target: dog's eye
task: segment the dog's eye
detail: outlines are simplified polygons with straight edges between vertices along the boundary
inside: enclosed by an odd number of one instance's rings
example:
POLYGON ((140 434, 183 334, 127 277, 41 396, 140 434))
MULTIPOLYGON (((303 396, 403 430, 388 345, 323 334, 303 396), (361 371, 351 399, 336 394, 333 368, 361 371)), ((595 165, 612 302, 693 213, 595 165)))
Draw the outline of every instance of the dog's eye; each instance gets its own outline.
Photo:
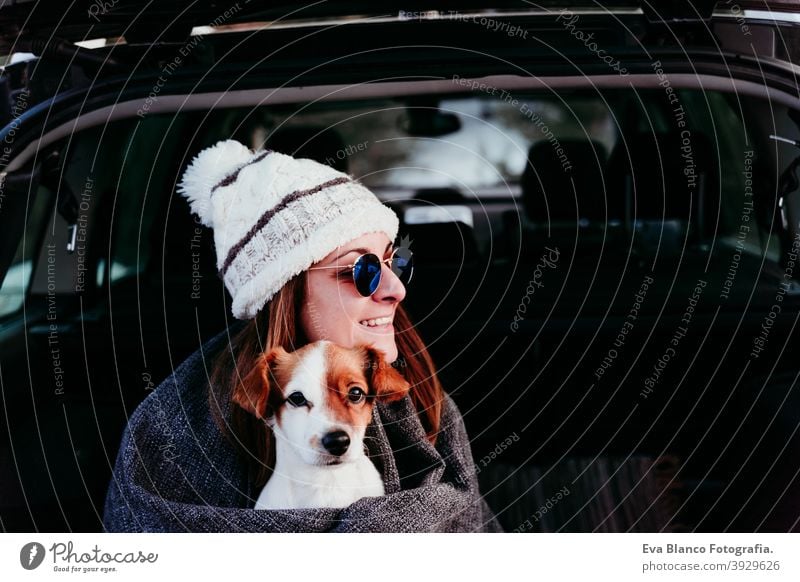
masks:
POLYGON ((354 404, 360 403, 365 400, 366 395, 364 391, 361 387, 356 387, 349 388, 348 395, 348 400, 352 403, 356 403, 354 404))
POLYGON ((294 392, 288 396, 286 400, 291 404, 296 407, 300 407, 306 405, 307 401, 304 396, 301 392, 294 392))

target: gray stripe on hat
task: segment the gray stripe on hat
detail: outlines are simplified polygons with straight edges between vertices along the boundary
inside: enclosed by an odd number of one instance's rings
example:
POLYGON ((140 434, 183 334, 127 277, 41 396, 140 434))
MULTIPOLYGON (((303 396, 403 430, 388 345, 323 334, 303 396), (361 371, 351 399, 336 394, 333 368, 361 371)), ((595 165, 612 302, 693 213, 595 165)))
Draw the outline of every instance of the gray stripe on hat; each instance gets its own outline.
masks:
POLYGON ((251 165, 259 162, 265 158, 274 151, 268 149, 263 152, 237 169, 232 173, 223 178, 222 180, 212 187, 211 192, 212 195, 218 188, 227 186, 233 184, 237 179, 241 171, 245 168, 251 165))
POLYGON ((230 249, 220 270, 223 278, 233 262, 241 251, 253 238, 258 232, 267 226, 274 216, 284 209, 292 202, 317 193, 324 189, 343 184, 348 183, 353 181, 348 177, 344 176, 327 181, 310 189, 295 191, 285 197, 274 207, 264 212, 255 225, 249 230, 247 234, 230 249))

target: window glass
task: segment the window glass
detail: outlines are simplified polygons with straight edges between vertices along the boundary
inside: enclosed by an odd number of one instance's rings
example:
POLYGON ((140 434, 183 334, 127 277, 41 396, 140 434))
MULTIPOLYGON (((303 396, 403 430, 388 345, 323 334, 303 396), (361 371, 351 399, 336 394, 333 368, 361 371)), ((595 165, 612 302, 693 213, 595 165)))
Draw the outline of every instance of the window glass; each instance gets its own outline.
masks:
POLYGON ((774 227, 771 233, 756 221, 755 201, 759 198, 764 201, 767 181, 758 178, 758 153, 737 112, 724 94, 712 92, 682 91, 679 96, 692 121, 693 131, 700 131, 709 137, 716 150, 720 191, 708 193, 713 196, 719 195, 721 201, 716 241, 722 246, 740 250, 755 256, 766 254, 767 260, 778 261, 779 245, 774 227))
MULTIPOLYGON (((111 159, 108 166, 117 172, 105 177, 114 198, 114 219, 110 277, 112 283, 145 270, 150 262, 153 249, 153 229, 165 207, 164 201, 175 187, 174 178, 176 156, 180 150, 178 143, 187 122, 188 114, 173 116, 169 115, 151 116, 132 128, 117 132, 124 136, 117 153, 111 152, 107 154, 111 159)), ((100 278, 105 268, 104 261, 98 270, 100 278)))
POLYGON ((13 261, 6 273, 0 288, 0 318, 8 316, 20 310, 27 294, 31 280, 33 268, 33 258, 37 256, 39 251, 38 247, 41 231, 47 220, 52 200, 45 189, 40 189, 31 208, 24 234, 18 244, 17 250, 13 261))
POLYGON ((572 99, 564 102, 552 99, 515 96, 511 100, 490 95, 441 99, 438 105, 440 115, 457 117, 460 128, 439 136, 408 135, 408 111, 402 103, 389 101, 345 109, 308 109, 286 116, 268 112, 265 116, 265 127, 258 135, 277 135, 301 128, 310 128, 309 138, 314 135, 314 128, 334 133, 341 144, 325 155, 335 161, 345 164, 348 172, 372 189, 389 189, 454 188, 467 194, 473 191, 482 196, 492 196, 494 188, 502 197, 519 193, 517 185, 526 163, 529 149, 537 141, 548 140, 590 139, 599 142, 609 153, 616 141, 615 125, 610 111, 600 97, 572 99))

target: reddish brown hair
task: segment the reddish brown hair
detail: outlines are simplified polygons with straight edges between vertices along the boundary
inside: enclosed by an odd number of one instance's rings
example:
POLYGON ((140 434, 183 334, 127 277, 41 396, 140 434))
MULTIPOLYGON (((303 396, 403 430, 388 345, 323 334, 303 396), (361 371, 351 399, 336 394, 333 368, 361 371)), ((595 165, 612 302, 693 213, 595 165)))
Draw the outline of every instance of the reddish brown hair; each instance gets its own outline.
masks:
MULTIPOLYGON (((217 356, 213 366, 209 399, 215 420, 223 433, 235 445, 246 462, 257 487, 263 486, 268 479, 275 460, 275 450, 271 431, 264 422, 235 404, 231 404, 229 418, 224 418, 219 403, 229 403, 235 388, 255 365, 260 354, 278 345, 291 352, 308 343, 299 322, 302 308, 305 302, 306 276, 305 271, 289 281, 243 329, 233 337, 229 345, 217 356)), ((414 328, 402 305, 398 305, 394 319, 395 335, 398 351, 397 369, 411 385, 410 396, 429 439, 433 444, 439 431, 443 393, 433 362, 421 338, 414 328)))

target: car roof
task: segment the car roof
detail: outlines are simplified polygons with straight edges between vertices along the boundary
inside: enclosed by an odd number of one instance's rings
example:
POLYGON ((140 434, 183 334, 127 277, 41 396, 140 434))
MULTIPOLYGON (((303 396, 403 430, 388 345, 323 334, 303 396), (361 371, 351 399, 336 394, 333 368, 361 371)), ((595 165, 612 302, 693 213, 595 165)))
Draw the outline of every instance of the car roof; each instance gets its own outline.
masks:
MULTIPOLYGON (((66 6, 59 0, 39 0, 35 2, 24 0, 0 5, 0 51, 13 52, 33 39, 59 39, 73 44, 96 38, 124 37, 128 43, 154 43, 186 40, 194 28, 210 25, 233 27, 257 23, 271 26, 312 25, 344 20, 387 18, 425 20, 447 19, 456 14, 467 15, 471 13, 499 17, 506 17, 553 13, 563 9, 604 14, 637 12, 657 21, 665 20, 673 23, 706 20, 712 16, 716 0, 660 3, 655 14, 651 3, 640 0, 618 0, 602 3, 589 0, 543 0, 534 4, 515 1, 405 2, 267 2, 255 0, 224 3, 213 0, 152 1, 144 4, 138 0, 77 0, 66 6)), ((789 12, 800 10, 797 2, 765 2, 741 1, 736 6, 741 9, 755 8, 789 12)))

